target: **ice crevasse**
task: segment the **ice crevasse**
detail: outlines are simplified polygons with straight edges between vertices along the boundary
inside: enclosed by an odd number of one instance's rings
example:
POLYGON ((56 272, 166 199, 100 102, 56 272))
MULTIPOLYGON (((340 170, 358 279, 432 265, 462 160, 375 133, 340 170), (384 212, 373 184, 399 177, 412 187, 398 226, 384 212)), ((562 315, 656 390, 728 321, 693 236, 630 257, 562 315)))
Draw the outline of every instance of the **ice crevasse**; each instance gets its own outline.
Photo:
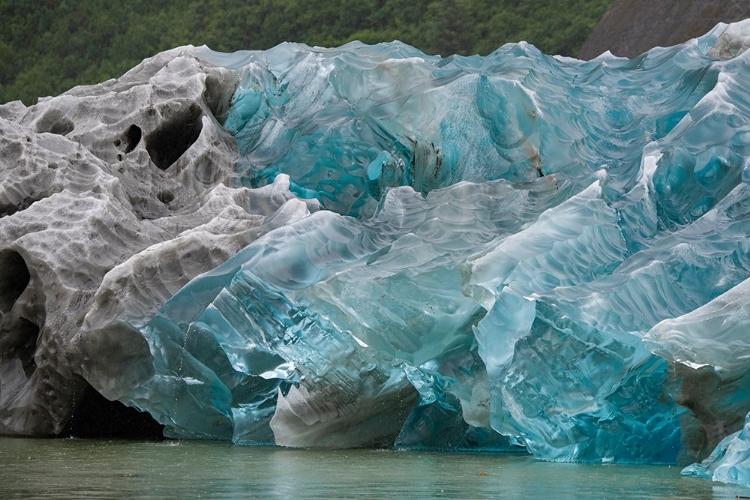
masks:
MULTIPOLYGON (((172 235, 145 241, 126 260, 103 273, 71 342, 86 360, 78 375, 104 396, 149 412, 172 437, 224 439, 239 443, 310 447, 382 446, 424 449, 525 450, 543 460, 632 463, 694 463, 684 472, 750 486, 750 441, 745 420, 750 406, 750 72, 750 21, 718 27, 703 37, 669 48, 657 48, 631 60, 605 54, 589 62, 545 55, 526 43, 505 45, 486 57, 429 56, 398 42, 370 46, 355 42, 332 50, 287 43, 268 50, 220 54, 201 47, 186 53, 222 77, 205 78, 201 99, 234 155, 223 177, 204 181, 198 213, 208 213, 226 193, 243 193, 245 215, 263 204, 252 234, 212 261, 218 264, 166 287, 156 299, 137 291, 124 298, 113 291, 158 251, 161 270, 179 265, 182 233, 165 223, 161 229, 172 235)), ((177 141, 155 125, 142 158, 170 175, 170 152, 153 151, 158 141, 177 141)), ((200 239, 236 234, 223 226, 199 234, 200 239)), ((198 123, 207 111, 188 108, 187 123, 198 123)), ((171 222, 188 213, 189 204, 169 215, 171 222)), ((165 283, 156 272, 154 289, 165 283)))

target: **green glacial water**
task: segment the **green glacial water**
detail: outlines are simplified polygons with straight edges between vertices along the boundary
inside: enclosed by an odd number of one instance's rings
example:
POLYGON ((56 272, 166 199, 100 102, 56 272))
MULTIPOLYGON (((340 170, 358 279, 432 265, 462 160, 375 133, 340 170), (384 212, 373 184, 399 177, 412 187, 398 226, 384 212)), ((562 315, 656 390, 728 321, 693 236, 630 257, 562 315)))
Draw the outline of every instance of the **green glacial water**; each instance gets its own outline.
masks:
POLYGON ((504 455, 365 450, 301 450, 249 447, 213 442, 142 442, 70 439, 56 440, 0 438, 0 498, 383 498, 541 498, 570 499, 588 498, 607 499, 639 498, 702 499, 732 499, 750 495, 749 489, 680 476, 680 467, 565 464, 540 462, 524 455, 504 455))

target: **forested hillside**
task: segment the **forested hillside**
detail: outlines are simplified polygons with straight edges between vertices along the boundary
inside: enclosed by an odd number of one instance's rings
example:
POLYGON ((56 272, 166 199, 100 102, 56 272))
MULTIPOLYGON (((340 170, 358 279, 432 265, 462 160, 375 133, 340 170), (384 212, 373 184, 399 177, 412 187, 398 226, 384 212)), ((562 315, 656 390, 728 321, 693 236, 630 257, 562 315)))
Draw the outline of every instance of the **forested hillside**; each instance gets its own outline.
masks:
POLYGON ((33 104, 38 96, 55 95, 75 85, 96 82, 118 76, 145 58, 163 50, 184 44, 207 45, 214 50, 265 49, 284 41, 294 41, 321 46, 336 46, 355 39, 370 43, 398 39, 431 54, 487 54, 507 42, 526 40, 550 54, 574 55, 607 9, 612 0, 222 0, 137 0, 118 2, 103 0, 0 0, 0 103, 21 98, 26 104, 33 104))

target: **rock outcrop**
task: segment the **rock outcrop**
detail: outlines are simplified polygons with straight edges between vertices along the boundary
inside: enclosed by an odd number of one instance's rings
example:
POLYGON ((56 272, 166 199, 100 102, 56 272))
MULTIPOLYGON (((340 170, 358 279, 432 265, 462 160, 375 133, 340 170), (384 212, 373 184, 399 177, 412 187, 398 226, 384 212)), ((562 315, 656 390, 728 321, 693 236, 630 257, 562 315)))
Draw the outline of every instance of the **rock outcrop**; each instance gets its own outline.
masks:
POLYGON ((750 17, 750 2, 743 0, 615 0, 593 31, 580 50, 578 56, 582 59, 591 59, 608 50, 615 55, 633 58, 656 46, 666 47, 679 44, 704 34, 720 22, 731 23, 750 17))

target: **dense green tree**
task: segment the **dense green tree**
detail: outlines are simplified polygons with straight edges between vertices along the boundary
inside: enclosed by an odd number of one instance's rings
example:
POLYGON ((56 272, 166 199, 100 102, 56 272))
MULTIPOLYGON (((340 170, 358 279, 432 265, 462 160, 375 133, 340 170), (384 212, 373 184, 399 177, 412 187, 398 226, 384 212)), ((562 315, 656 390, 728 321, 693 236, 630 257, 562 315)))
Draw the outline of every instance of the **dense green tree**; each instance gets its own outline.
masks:
POLYGON ((357 39, 369 44, 398 39, 431 54, 487 54, 507 42, 527 41, 552 54, 574 55, 610 4, 611 0, 233 0, 133 0, 115 3, 105 0, 0 0, 0 103, 21 98, 27 105, 36 102, 37 97, 57 94, 79 84, 90 84, 119 76, 145 58, 167 49, 186 44, 207 45, 215 50, 267 49, 283 41, 295 41, 320 46, 336 46, 357 39))

